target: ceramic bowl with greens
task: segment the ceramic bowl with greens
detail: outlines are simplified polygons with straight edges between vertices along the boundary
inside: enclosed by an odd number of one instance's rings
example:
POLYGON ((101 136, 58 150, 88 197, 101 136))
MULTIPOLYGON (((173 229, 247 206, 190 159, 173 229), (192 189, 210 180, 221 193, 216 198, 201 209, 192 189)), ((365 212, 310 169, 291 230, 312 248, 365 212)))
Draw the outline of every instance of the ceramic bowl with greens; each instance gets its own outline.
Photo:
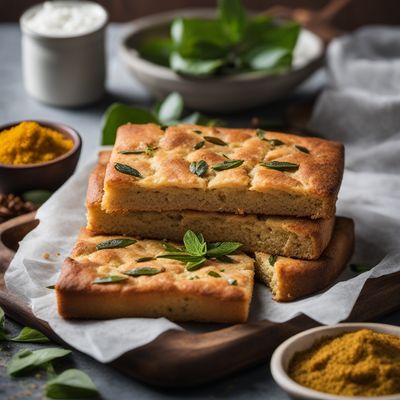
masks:
POLYGON ((120 54, 129 71, 158 97, 164 96, 173 91, 177 91, 183 96, 185 103, 191 108, 211 112, 228 112, 253 107, 286 96, 320 65, 324 50, 323 42, 319 37, 291 21, 276 20, 267 15, 254 15, 245 12, 239 0, 220 0, 218 10, 203 9, 181 10, 154 15, 134 21, 121 43, 120 54))

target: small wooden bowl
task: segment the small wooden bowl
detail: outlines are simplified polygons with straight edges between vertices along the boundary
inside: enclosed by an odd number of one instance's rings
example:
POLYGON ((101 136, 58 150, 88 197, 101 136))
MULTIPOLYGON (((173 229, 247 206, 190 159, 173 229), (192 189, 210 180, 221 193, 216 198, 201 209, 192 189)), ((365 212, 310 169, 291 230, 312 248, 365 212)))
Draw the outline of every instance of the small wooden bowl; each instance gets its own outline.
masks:
MULTIPOLYGON (((10 193, 19 194, 31 190, 46 190, 53 191, 60 187, 73 173, 75 169, 79 159, 81 148, 81 138, 77 131, 66 125, 59 123, 37 120, 29 120, 57 131, 66 137, 72 140, 74 144, 71 150, 53 160, 47 162, 35 164, 17 165, 0 164, 0 193, 10 193)), ((0 126, 0 132, 11 128, 24 121, 17 121, 0 126)))
POLYGON ((331 336, 336 336, 345 333, 355 331, 362 329, 369 329, 381 333, 400 336, 400 327, 386 324, 372 323, 343 323, 336 325, 319 327, 307 330, 292 337, 283 342, 274 352, 272 356, 270 365, 271 373, 276 383, 294 399, 315 400, 399 400, 400 394, 387 395, 381 396, 344 396, 325 393, 308 388, 297 383, 288 375, 287 371, 291 360, 296 353, 311 348, 315 342, 324 337, 331 336))

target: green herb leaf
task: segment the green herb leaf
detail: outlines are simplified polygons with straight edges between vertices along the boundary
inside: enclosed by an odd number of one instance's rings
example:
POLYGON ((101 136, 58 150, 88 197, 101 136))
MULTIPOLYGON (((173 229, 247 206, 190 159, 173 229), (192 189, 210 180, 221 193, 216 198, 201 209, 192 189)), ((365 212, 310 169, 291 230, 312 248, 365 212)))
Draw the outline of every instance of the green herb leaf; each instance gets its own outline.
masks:
POLYGON ((280 146, 285 144, 284 142, 278 139, 267 139, 268 142, 273 146, 280 146))
POLYGON ((156 259, 153 257, 143 257, 136 260, 137 263, 141 263, 149 261, 152 261, 156 259))
POLYGON ((200 256, 192 255, 188 253, 166 253, 168 254, 163 254, 156 257, 159 258, 172 259, 174 260, 184 262, 196 262, 200 260, 198 259, 203 258, 200 256))
POLYGON ((266 131, 262 129, 257 129, 256 132, 257 137, 261 140, 264 140, 264 137, 266 133, 266 131))
POLYGON ((207 251, 207 245, 202 234, 197 234, 190 230, 188 230, 185 234, 183 238, 183 241, 186 249, 188 253, 192 255, 199 256, 203 256, 207 251))
POLYGON ((141 124, 152 123, 158 123, 158 121, 153 114, 143 109, 135 108, 119 103, 114 103, 105 112, 102 123, 102 145, 113 145, 115 141, 117 129, 122 125, 129 123, 141 124))
POLYGON ((218 4, 219 6, 219 18, 222 24, 224 29, 228 35, 230 39, 234 42, 238 42, 241 38, 245 27, 246 21, 246 14, 242 4, 241 0, 219 0, 218 4))
POLYGON ((193 129, 193 132, 197 134, 202 134, 203 132, 201 130, 193 129))
POLYGON ((212 167, 214 171, 221 171, 236 168, 242 165, 244 161, 245 160, 228 160, 230 161, 225 161, 221 163, 217 164, 212 167))
POLYGON ((47 289, 52 289, 52 290, 56 288, 56 285, 55 284, 53 285, 46 286, 47 289))
POLYGON ((145 148, 147 149, 141 150, 123 150, 118 152, 119 154, 128 155, 132 155, 145 154, 151 156, 152 156, 157 149, 158 149, 157 147, 153 147, 150 145, 145 148))
POLYGON ((206 254, 208 258, 221 257, 232 253, 238 249, 242 246, 242 244, 237 242, 222 242, 218 243, 213 246, 208 245, 208 249, 206 254))
POLYGON ((170 57, 170 65, 173 70, 178 73, 189 75, 200 76, 205 76, 210 75, 214 73, 223 65, 223 61, 219 59, 211 60, 200 60, 185 58, 181 56, 178 52, 173 52, 170 57))
POLYGON ((310 152, 308 148, 298 145, 295 145, 295 148, 304 153, 309 154, 310 152))
POLYGON ((197 261, 192 261, 187 263, 186 268, 189 271, 194 271, 199 269, 207 260, 205 257, 199 257, 197 261))
POLYGON ((7 371, 8 375, 13 376, 17 376, 22 375, 34 369, 44 365, 56 359, 61 358, 71 353, 71 351, 66 349, 58 348, 47 348, 34 351, 32 351, 25 349, 20 351, 14 355, 7 365, 7 371))
POLYGON ((275 48, 268 45, 263 45, 251 49, 243 58, 244 62, 253 70, 262 70, 271 73, 282 71, 287 69, 291 66, 292 62, 292 51, 288 49, 276 47, 275 48))
POLYGON ((200 149, 204 146, 205 142, 206 141, 201 141, 199 142, 192 147, 196 150, 200 149))
POLYGON ((158 112, 158 118, 161 123, 167 124, 171 121, 175 121, 179 120, 182 114, 183 110, 183 99, 181 95, 177 92, 173 92, 165 98, 159 107, 158 112))
POLYGON ((124 274, 136 277, 136 276, 149 275, 156 275, 166 270, 164 268, 144 267, 142 268, 137 268, 130 270, 124 272, 124 274))
POLYGON ((21 195, 26 202, 30 202, 35 204, 40 205, 47 201, 51 196, 53 192, 46 190, 33 190, 25 192, 21 195))
POLYGON ((180 248, 178 248, 174 246, 167 242, 163 242, 162 245, 166 251, 173 253, 184 253, 184 251, 180 248))
POLYGON ((278 256, 276 255, 270 255, 268 259, 270 265, 273 266, 275 265, 276 261, 278 256))
POLYGON ((221 276, 220 274, 214 271, 210 271, 209 270, 208 275, 216 278, 220 278, 221 276))
POLYGON ((4 311, 0 306, 0 341, 6 339, 5 330, 5 315, 4 311))
POLYGON ((136 243, 137 241, 133 239, 124 238, 120 238, 118 239, 113 239, 98 243, 96 246, 96 250, 108 249, 117 248, 124 248, 131 245, 136 243))
POLYGON ((230 257, 226 255, 224 255, 215 257, 218 261, 225 263, 234 263, 234 260, 230 257))
POLYGON ((28 327, 24 327, 20 332, 18 336, 8 339, 15 342, 21 342, 40 343, 46 343, 50 341, 45 335, 35 329, 28 327))
POLYGON ((139 45, 137 49, 141 57, 142 57, 154 63, 169 67, 169 57, 170 53, 174 50, 174 44, 170 38, 160 37, 152 37, 147 39, 146 39, 139 45))
POLYGON ((299 164, 287 162, 273 161, 266 163, 261 161, 260 165, 267 168, 276 170, 281 171, 295 171, 299 168, 299 164))
POLYGON ((89 398, 98 396, 98 392, 94 383, 86 373, 77 369, 69 369, 54 378, 48 381, 45 387, 45 393, 48 398, 57 399, 66 399, 89 398))
POLYGON ((208 165, 206 161, 202 160, 201 160, 197 162, 195 161, 190 163, 189 168, 190 172, 200 177, 204 176, 207 173, 208 169, 208 165))
POLYGON ((230 285, 237 286, 237 284, 238 284, 236 279, 230 278, 228 280, 228 284, 230 285))
POLYGON ((353 263, 355 264, 350 264, 350 268, 353 272, 358 273, 362 273, 368 271, 374 267, 372 266, 367 264, 359 263, 353 263))
POLYGON ((129 165, 118 163, 117 162, 114 166, 114 168, 119 172, 128 175, 133 176, 137 178, 143 179, 144 178, 141 173, 134 168, 130 167, 129 165))
POLYGON ((111 275, 109 276, 96 278, 92 283, 93 284, 102 284, 117 283, 123 281, 124 281, 128 278, 117 275, 111 275))
POLYGON ((227 143, 220 139, 216 137, 210 136, 204 136, 204 139, 209 142, 216 145, 223 146, 227 146, 227 143))

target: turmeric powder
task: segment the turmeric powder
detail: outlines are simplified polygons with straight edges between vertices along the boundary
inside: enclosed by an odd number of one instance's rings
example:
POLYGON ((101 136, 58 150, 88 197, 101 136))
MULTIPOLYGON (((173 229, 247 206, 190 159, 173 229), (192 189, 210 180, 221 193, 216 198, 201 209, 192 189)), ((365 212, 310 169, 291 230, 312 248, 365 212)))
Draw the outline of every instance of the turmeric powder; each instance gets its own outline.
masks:
POLYGON ((73 141, 60 133, 47 127, 42 126, 35 122, 23 122, 7 130, 0 132, 0 163, 14 165, 35 164, 50 161, 69 151, 73 146, 73 141))
POLYGON ((327 337, 317 342, 309 349, 295 354, 290 363, 288 372, 291 378, 301 385, 326 393, 349 396, 376 396, 400 393, 400 337, 376 332, 368 329, 364 329, 353 332, 346 333, 336 337, 327 337))

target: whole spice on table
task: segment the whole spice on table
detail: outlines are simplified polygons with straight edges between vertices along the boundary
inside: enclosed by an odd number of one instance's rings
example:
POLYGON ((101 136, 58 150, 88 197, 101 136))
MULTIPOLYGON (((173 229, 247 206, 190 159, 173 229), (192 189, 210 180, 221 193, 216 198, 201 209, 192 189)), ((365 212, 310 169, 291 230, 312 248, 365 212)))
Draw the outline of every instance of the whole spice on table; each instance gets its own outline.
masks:
POLYGON ((73 141, 60 133, 47 127, 42 126, 35 122, 23 122, 18 125, 6 130, 0 131, 0 163, 12 165, 16 165, 35 164, 50 161, 69 151, 73 146, 73 141))
POLYGON ((26 202, 21 198, 15 195, 11 194, 6 195, 4 194, 0 194, 0 223, 4 222, 7 220, 29 212, 36 210, 38 206, 30 202, 26 202))
POLYGON ((309 349, 295 354, 289 365, 289 375, 299 384, 326 393, 349 396, 376 396, 400 393, 400 337, 376 332, 366 329, 348 333, 333 337, 327 337, 317 342, 309 349))

